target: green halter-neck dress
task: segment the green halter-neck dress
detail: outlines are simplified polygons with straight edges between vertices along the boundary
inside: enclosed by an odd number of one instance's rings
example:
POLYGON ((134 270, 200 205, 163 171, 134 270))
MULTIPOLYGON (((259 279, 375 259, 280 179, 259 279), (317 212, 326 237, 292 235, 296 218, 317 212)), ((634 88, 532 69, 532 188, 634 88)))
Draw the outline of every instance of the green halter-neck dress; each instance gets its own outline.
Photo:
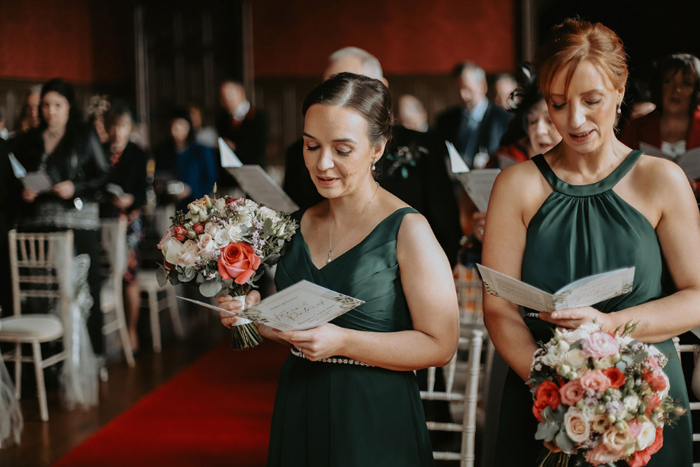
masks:
MULTIPOLYGON (((588 185, 571 185, 558 178, 541 154, 532 159, 553 190, 532 219, 528 227, 521 272, 523 281, 550 293, 577 279, 623 267, 636 266, 633 290, 629 293, 597 304, 595 308, 608 314, 666 296, 672 289, 656 233, 649 221, 637 210, 617 195, 613 188, 632 168, 641 155, 642 151, 632 151, 612 173, 601 181, 588 185)), ((537 423, 532 413, 532 396, 529 389, 513 371, 509 370, 504 389, 500 418, 496 457, 496 467, 533 466, 543 449, 543 443, 534 439, 537 423)), ((664 444, 661 450, 651 457, 648 467, 690 467, 692 463, 692 434, 690 417, 688 411, 675 426, 666 426, 664 430, 664 444)), ((670 394, 688 409, 688 397, 680 363, 671 339, 654 345, 670 359, 665 369, 671 383, 670 394)), ((553 325, 535 318, 524 318, 536 342, 546 342, 553 336, 553 325)), ((627 466, 626 462, 620 461, 616 465, 627 466)))
MULTIPOLYGON (((268 467, 421 467, 433 465, 432 452, 418 387, 414 373, 336 363, 313 362, 290 355, 283 365, 275 402, 268 456, 268 467)), ((295 234, 286 254, 278 264, 275 281, 279 291, 304 279, 344 294, 364 300, 365 304, 331 321, 335 325, 356 330, 376 332, 392 332, 412 329, 412 322, 402 287, 396 252, 398 231, 405 215, 418 212, 411 208, 402 208, 387 217, 359 244, 320 269, 313 264, 308 248, 300 231, 295 234)))

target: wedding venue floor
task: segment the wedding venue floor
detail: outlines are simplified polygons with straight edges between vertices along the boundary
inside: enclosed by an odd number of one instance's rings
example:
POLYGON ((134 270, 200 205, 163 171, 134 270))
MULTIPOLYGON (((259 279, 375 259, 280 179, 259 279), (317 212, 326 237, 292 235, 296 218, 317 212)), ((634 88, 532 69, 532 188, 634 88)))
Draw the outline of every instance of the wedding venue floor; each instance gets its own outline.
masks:
POLYGON ((21 445, 0 450, 0 465, 25 466, 158 466, 237 465, 254 467, 265 465, 268 439, 275 390, 280 368, 287 352, 282 346, 266 343, 249 352, 231 351, 229 333, 212 318, 206 326, 195 328, 184 342, 173 339, 165 343, 161 355, 146 351, 138 358, 136 368, 130 369, 120 361, 110 365, 110 382, 100 384, 101 400, 98 407, 89 411, 61 409, 57 396, 49 400, 50 421, 43 423, 39 419, 37 399, 26 397, 21 401, 25 424, 21 445))

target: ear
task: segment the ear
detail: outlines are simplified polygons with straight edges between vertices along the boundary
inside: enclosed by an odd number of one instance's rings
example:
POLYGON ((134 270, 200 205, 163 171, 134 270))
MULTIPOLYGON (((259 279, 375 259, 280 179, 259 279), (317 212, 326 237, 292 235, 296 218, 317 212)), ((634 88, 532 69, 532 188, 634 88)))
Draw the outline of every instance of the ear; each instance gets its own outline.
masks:
POLYGON ((374 150, 372 154, 372 160, 376 163, 380 160, 384 153, 386 148, 387 140, 384 140, 382 143, 374 147, 374 150))
POLYGON ((624 100, 625 92, 625 88, 623 87, 619 89, 618 90, 618 94, 619 94, 617 102, 621 104, 624 100))
POLYGON ((388 89, 389 85, 389 84, 385 77, 381 77, 380 80, 388 89))

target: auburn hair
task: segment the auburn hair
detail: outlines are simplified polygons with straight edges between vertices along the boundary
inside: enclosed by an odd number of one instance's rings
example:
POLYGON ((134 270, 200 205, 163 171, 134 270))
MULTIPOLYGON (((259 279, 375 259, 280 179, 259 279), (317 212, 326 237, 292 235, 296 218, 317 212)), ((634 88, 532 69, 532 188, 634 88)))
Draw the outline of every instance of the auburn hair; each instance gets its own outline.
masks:
POLYGON ((610 29, 600 23, 592 23, 578 19, 567 19, 552 29, 550 38, 539 50, 536 59, 538 74, 537 80, 542 94, 547 101, 551 98, 550 89, 556 75, 560 70, 570 64, 565 81, 565 96, 568 92, 568 88, 573 74, 580 63, 584 60, 588 60, 605 72, 616 90, 624 88, 628 77, 627 56, 624 50, 622 40, 610 29))

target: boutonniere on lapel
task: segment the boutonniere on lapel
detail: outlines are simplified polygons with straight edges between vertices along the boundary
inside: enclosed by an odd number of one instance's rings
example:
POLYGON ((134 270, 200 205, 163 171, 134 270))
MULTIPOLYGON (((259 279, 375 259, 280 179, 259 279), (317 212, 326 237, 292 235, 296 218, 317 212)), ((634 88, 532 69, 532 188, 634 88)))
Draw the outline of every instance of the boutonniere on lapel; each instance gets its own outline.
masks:
POLYGON ((388 176, 392 176, 399 169, 403 179, 407 179, 409 175, 408 167, 416 167, 418 161, 422 155, 427 155, 428 151, 425 147, 417 145, 416 143, 412 143, 404 146, 399 146, 387 156, 387 160, 391 162, 387 169, 388 176))

